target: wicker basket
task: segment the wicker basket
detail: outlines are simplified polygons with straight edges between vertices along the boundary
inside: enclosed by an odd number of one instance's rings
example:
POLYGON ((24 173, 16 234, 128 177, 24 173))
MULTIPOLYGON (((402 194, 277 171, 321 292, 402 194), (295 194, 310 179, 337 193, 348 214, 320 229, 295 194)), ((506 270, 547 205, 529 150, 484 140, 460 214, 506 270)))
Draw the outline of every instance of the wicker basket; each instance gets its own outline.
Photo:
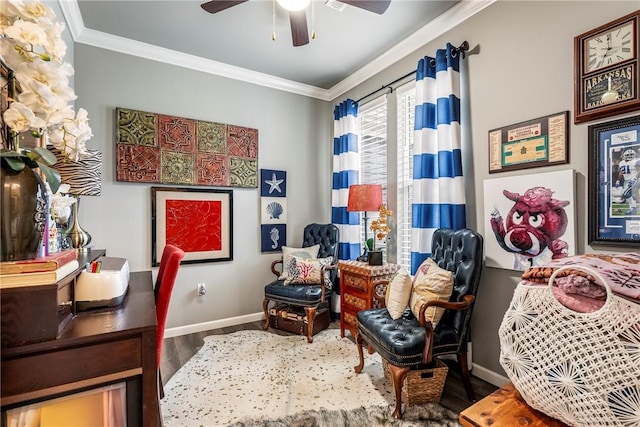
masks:
MULTIPOLYGON (((518 284, 499 329, 500 347, 500 365, 528 405, 571 426, 590 427, 624 427, 637 426, 640 418, 640 305, 612 292, 610 283, 600 272, 587 265, 573 264, 555 269, 546 286, 530 285, 523 281, 518 284), (607 295, 604 305, 597 310, 589 313, 578 312, 564 306, 555 296, 552 290, 556 276, 565 270, 582 270, 606 289, 607 295)), ((626 280, 630 283, 634 274, 631 269, 629 273, 626 280)))
MULTIPOLYGON (((413 405, 440 401, 449 368, 439 358, 434 358, 436 365, 434 368, 411 370, 404 379, 404 384, 402 390, 402 401, 409 405, 413 405)), ((383 367, 385 378, 392 383, 392 379, 389 370, 387 361, 383 359, 383 367)))

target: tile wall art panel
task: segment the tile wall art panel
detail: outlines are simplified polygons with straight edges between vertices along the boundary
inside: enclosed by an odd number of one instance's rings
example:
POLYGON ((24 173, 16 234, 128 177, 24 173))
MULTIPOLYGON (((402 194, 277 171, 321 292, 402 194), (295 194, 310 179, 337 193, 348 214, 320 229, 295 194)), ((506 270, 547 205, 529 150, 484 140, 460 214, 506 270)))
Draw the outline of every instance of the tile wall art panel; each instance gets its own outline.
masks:
POLYGON ((116 108, 116 180, 123 182, 152 183, 210 186, 258 188, 258 130, 234 125, 210 122, 121 108, 116 108))

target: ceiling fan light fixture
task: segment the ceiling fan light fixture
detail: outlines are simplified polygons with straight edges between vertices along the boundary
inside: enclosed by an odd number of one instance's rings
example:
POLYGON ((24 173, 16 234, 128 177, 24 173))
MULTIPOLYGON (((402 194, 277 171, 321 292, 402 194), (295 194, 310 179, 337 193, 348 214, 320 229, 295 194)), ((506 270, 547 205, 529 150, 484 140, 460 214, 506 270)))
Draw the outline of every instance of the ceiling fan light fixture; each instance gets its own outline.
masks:
POLYGON ((299 11, 305 9, 311 2, 311 0, 277 0, 278 4, 285 9, 289 11, 299 11))
POLYGON ((341 12, 345 9, 347 5, 337 0, 326 0, 324 4, 329 7, 340 12, 341 12))

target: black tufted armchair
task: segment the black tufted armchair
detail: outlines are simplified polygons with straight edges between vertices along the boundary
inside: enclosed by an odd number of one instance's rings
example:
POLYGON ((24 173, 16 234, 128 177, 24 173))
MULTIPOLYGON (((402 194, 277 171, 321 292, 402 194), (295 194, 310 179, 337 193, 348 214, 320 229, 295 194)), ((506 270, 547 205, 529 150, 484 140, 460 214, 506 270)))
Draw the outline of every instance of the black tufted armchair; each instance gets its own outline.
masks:
MULTIPOLYGON (((357 315, 358 331, 355 337, 360 360, 355 369, 356 373, 360 373, 364 365, 362 345, 364 340, 388 362, 395 392, 396 402, 394 414, 396 418, 402 418, 402 390, 404 379, 411 369, 425 369, 432 361, 432 357, 437 355, 456 354, 467 394, 471 401, 475 400, 467 360, 467 346, 470 336, 470 321, 483 265, 483 236, 469 229, 458 230, 446 229, 439 229, 434 232, 431 250, 431 257, 440 267, 453 272, 454 280, 453 293, 448 302, 429 301, 421 307, 419 321, 408 308, 399 319, 393 320, 384 306, 384 298, 381 302, 384 308, 359 311, 357 315), (444 314, 434 330, 430 322, 425 321, 424 314, 428 306, 437 306, 445 308, 444 314)), ((389 283, 383 281, 376 284, 385 286, 389 283)))
MULTIPOLYGON (((324 272, 321 276, 321 281, 320 285, 299 284, 291 284, 285 285, 283 280, 278 279, 265 286, 265 297, 263 303, 263 308, 266 320, 265 321, 264 330, 269 329, 269 318, 268 307, 270 302, 283 303, 293 306, 304 307, 308 321, 307 330, 307 340, 310 344, 313 340, 313 329, 315 316, 318 309, 329 306, 330 294, 333 283, 337 283, 337 268, 339 245, 339 230, 334 224, 318 224, 314 223, 305 226, 302 247, 308 247, 320 244, 318 258, 333 257, 333 264, 321 268, 325 270, 330 270, 330 283, 325 283, 324 272)), ((282 273, 275 268, 279 263, 282 267, 283 259, 272 262, 271 271, 278 277, 282 273)))

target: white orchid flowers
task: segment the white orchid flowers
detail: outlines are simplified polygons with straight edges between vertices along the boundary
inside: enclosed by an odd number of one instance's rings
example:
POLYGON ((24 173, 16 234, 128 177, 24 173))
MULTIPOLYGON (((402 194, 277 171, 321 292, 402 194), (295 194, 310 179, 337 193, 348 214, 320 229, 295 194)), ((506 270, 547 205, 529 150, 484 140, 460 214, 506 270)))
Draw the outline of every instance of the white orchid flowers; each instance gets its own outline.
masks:
POLYGON ((53 193, 47 184, 47 189, 49 193, 50 201, 50 212, 57 224, 64 224, 68 222, 71 214, 71 206, 77 202, 75 198, 66 194, 70 191, 70 186, 67 184, 61 184, 57 192, 53 193))
POLYGON ((86 153, 86 141, 93 137, 86 110, 80 108, 76 114, 70 103, 77 98, 69 83, 69 78, 74 72, 72 66, 62 60, 67 48, 61 36, 65 28, 64 23, 54 21, 55 15, 52 9, 39 1, 29 0, 7 0, 5 9, 0 12, 0 57, 15 74, 15 78, 20 86, 20 92, 3 115, 3 120, 13 132, 20 133, 29 131, 37 135, 47 134, 49 142, 72 160, 76 161, 86 153))

